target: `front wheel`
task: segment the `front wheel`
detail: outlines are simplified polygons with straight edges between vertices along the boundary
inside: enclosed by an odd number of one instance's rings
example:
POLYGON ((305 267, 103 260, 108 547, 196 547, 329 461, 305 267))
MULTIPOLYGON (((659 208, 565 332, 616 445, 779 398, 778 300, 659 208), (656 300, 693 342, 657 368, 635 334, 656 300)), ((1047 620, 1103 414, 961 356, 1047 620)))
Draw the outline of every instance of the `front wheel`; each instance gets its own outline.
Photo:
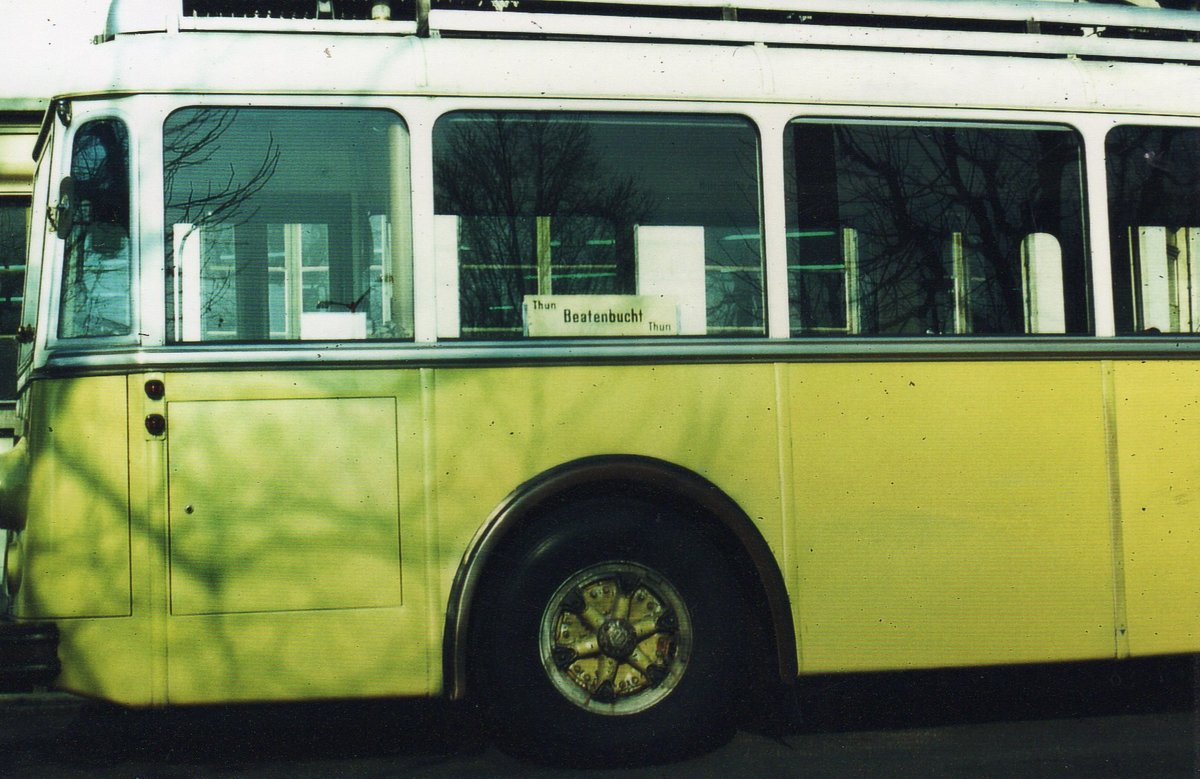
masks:
POLYGON ((732 732, 732 709, 752 687, 746 662, 744 616, 748 610, 729 564, 715 542, 674 514, 636 500, 595 500, 562 508, 528 531, 505 558, 504 570, 490 569, 473 637, 471 658, 490 723, 507 749, 550 761, 599 766, 671 760, 732 732))

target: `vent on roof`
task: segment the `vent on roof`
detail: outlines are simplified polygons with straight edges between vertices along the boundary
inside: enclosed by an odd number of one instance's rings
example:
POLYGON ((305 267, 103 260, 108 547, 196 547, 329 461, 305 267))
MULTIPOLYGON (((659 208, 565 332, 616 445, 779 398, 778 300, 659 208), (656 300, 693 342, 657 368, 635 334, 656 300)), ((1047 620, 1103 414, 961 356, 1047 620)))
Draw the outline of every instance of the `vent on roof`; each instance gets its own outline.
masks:
POLYGON ((366 33, 397 35, 417 34, 417 5, 429 0, 111 0, 103 40, 110 40, 119 35, 191 31, 366 33))
POLYGON ((184 17, 199 18, 264 18, 316 20, 320 19, 341 20, 384 20, 396 18, 413 18, 412 0, 256 0, 252 3, 245 0, 182 0, 182 12, 184 17))

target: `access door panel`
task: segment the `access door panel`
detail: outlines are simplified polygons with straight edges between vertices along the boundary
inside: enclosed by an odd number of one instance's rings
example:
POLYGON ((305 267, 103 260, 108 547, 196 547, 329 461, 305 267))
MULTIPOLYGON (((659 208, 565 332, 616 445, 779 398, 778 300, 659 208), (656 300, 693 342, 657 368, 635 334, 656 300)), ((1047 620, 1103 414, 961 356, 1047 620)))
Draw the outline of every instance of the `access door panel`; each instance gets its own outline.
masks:
POLYGON ((172 615, 287 611, 399 606, 402 600, 398 512, 396 410, 393 398, 335 398, 331 399, 233 400, 169 403, 169 463, 170 591, 172 615))

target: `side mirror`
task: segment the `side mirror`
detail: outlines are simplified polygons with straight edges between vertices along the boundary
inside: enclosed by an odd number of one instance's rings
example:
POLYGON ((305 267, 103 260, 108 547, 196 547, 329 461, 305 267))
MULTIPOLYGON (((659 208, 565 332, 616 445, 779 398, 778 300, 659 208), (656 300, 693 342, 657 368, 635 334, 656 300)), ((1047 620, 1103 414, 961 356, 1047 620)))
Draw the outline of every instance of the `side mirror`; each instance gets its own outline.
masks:
POLYGON ((55 234, 60 239, 66 239, 74 225, 74 217, 73 210, 75 198, 73 179, 69 175, 60 181, 58 205, 53 209, 52 217, 55 234))

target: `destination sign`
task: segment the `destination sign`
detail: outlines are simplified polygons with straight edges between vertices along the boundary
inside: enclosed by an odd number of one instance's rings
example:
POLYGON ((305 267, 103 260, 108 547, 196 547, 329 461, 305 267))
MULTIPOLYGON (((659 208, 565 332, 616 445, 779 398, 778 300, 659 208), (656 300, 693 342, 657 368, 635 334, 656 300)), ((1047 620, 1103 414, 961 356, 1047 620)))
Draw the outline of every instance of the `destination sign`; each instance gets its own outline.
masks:
POLYGON ((527 295, 523 301, 525 334, 532 337, 551 337, 668 336, 679 335, 678 306, 673 296, 657 295, 527 295))

